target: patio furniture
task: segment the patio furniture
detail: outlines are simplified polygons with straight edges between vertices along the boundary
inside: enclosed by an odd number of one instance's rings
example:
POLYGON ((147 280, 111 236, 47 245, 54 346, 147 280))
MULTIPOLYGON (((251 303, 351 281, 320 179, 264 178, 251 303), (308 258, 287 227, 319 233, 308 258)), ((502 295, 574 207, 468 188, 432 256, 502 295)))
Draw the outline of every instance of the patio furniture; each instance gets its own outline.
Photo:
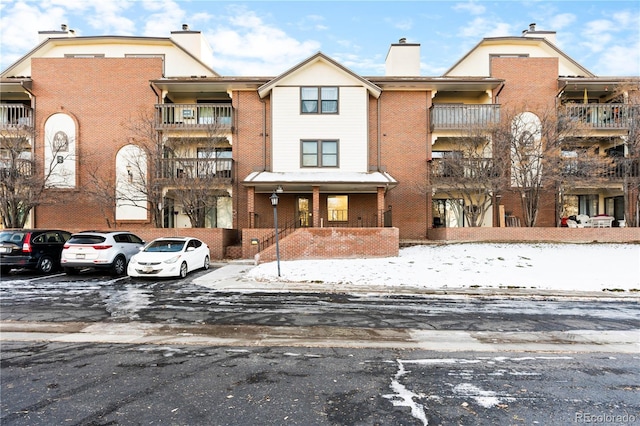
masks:
POLYGON ((578 227, 591 227, 591 218, 587 215, 581 214, 576 216, 576 220, 578 225, 578 227))
POLYGON ((614 217, 610 216, 597 216, 590 218, 591 222, 591 227, 598 228, 612 227, 612 224, 615 219, 614 217))

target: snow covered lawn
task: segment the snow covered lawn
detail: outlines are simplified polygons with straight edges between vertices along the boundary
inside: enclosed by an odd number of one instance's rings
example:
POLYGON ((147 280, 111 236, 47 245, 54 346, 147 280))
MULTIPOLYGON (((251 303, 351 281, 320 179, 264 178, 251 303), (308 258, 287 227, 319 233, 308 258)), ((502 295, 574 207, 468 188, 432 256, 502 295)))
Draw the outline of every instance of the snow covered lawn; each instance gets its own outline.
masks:
POLYGON ((371 259, 342 259, 281 261, 281 278, 277 277, 277 262, 261 264, 249 271, 248 278, 265 281, 317 282, 363 286, 379 285, 421 287, 427 289, 458 288, 530 288, 567 291, 575 290, 582 291, 640 291, 640 244, 605 244, 599 243, 581 244, 533 243, 450 243, 441 245, 423 245, 401 249, 398 257, 371 259))

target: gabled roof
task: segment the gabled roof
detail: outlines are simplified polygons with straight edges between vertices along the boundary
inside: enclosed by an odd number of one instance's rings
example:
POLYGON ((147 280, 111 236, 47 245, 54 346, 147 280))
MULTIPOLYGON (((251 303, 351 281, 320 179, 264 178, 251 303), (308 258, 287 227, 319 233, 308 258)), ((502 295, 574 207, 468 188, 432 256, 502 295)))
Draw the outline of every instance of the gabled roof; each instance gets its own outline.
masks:
POLYGON ((584 77, 595 77, 595 75, 581 65, 545 38, 537 37, 520 37, 510 36, 508 37, 492 37, 483 39, 443 74, 443 76, 447 76, 461 64, 466 60, 477 50, 482 46, 502 43, 509 44, 534 45, 541 45, 554 51, 557 53, 559 58, 568 62, 579 69, 584 73, 584 77))
POLYGON ((382 89, 369 81, 365 79, 322 53, 319 52, 305 60, 258 88, 259 97, 263 98, 269 94, 273 87, 277 86, 280 81, 318 62, 323 62, 350 76, 352 78, 367 89, 371 95, 377 98, 381 95, 382 89))
MULTIPOLYGON (((183 52, 209 71, 215 76, 219 76, 213 69, 180 45, 170 38, 162 37, 115 36, 84 36, 82 37, 49 38, 43 41, 38 45, 11 65, 0 74, 0 77, 12 77, 11 72, 33 58, 43 57, 50 50, 55 47, 63 45, 100 44, 140 44, 163 45, 172 46, 183 52)), ((28 76, 19 76, 22 77, 30 77, 28 76)))

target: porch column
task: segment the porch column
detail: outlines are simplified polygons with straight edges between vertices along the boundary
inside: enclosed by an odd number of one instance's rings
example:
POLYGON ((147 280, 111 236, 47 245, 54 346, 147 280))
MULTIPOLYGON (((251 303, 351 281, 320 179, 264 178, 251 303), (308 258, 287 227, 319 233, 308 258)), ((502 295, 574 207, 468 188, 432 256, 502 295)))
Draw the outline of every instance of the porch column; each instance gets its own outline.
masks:
POLYGON ((248 225, 249 228, 255 228, 255 187, 247 187, 247 203, 248 225))
POLYGON ((385 192, 385 188, 383 187, 378 187, 377 190, 377 217, 378 215, 377 226, 380 227, 384 227, 384 220, 385 198, 384 196, 385 192))
POLYGON ((313 196, 312 207, 313 210, 312 215, 313 223, 313 227, 317 228, 320 227, 320 186, 313 186, 312 188, 313 192, 313 196))

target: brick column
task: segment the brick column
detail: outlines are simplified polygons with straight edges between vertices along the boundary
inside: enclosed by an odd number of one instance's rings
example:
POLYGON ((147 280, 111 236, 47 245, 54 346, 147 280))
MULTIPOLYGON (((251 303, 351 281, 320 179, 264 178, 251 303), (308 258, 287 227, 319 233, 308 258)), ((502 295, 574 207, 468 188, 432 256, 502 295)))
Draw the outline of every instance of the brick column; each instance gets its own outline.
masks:
POLYGON ((317 186, 313 186, 313 199, 312 203, 313 217, 313 227, 317 228, 320 227, 320 188, 317 186))
POLYGON ((377 209, 378 221, 377 227, 384 227, 384 222, 385 200, 385 187, 377 187, 377 209))
POLYGON ((247 187, 247 205, 248 227, 253 229, 255 226, 255 215, 254 217, 255 209, 255 187, 247 187))

